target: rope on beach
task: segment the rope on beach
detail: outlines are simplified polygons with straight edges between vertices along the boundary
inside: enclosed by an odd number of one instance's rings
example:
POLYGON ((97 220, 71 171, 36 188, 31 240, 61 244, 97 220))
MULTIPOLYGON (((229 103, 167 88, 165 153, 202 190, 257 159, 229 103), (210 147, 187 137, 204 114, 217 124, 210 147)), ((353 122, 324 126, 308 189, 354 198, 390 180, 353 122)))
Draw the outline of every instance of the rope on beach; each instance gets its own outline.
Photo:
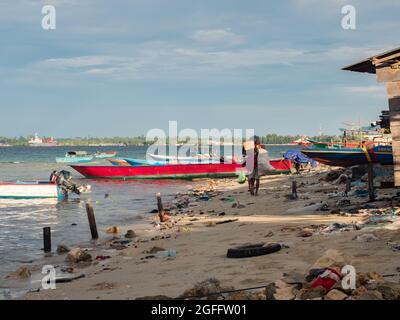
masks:
POLYGON ((252 287, 239 289, 235 289, 224 291, 217 292, 208 294, 207 295, 193 296, 188 296, 175 298, 175 300, 193 299, 209 297, 214 296, 231 293, 239 292, 244 291, 248 291, 266 288, 269 285, 264 285, 262 286, 252 287))

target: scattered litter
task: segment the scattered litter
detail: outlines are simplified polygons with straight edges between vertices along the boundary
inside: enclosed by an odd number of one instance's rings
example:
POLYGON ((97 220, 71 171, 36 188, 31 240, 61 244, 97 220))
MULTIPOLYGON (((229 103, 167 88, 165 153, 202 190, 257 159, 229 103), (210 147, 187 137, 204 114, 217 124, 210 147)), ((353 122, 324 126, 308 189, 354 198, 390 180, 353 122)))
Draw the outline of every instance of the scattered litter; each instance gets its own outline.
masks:
POLYGON ((400 242, 387 242, 387 245, 394 251, 400 251, 400 242))
POLYGON ((220 281, 214 278, 211 278, 204 281, 198 283, 192 288, 187 290, 177 298, 182 299, 196 299, 200 298, 205 297, 209 300, 214 300, 221 296, 220 292, 234 289, 231 287, 222 287, 220 281))
POLYGON ((9 274, 6 278, 7 279, 12 279, 14 280, 19 279, 23 279, 30 278, 31 276, 31 272, 28 267, 22 266, 15 271, 9 274))
POLYGON ((337 207, 340 208, 346 207, 351 205, 351 201, 348 199, 340 199, 336 204, 337 207))
POLYGON ((118 234, 120 230, 119 231, 119 227, 115 226, 111 226, 113 227, 110 227, 106 229, 106 233, 111 234, 118 234))
POLYGON ((155 256, 158 258, 172 257, 176 257, 177 252, 174 250, 165 250, 161 251, 158 251, 155 256))
POLYGON ((100 256, 96 256, 95 260, 100 261, 106 260, 111 258, 111 256, 110 256, 98 255, 100 256))
POLYGON ((58 245, 57 249, 57 253, 60 254, 68 253, 70 250, 71 249, 66 246, 62 245, 58 245))
POLYGON ((86 275, 83 274, 79 275, 75 277, 60 278, 56 278, 56 283, 67 283, 86 277, 84 276, 86 275))
POLYGON ((166 249, 158 247, 155 246, 153 247, 149 250, 142 252, 145 253, 154 254, 161 251, 163 251, 166 249))
POLYGON ((193 230, 189 227, 185 227, 181 226, 179 228, 178 226, 177 232, 182 233, 187 233, 192 231, 193 230))
POLYGON ((76 270, 72 267, 63 267, 65 268, 61 268, 61 272, 66 273, 74 273, 75 271, 76 270))
POLYGON ((340 170, 333 170, 327 173, 324 180, 329 182, 337 180, 344 171, 343 169, 338 169, 340 170))
POLYGON ((205 194, 201 196, 197 199, 204 201, 208 201, 210 198, 208 194, 205 194))
POLYGON ((354 180, 356 181, 352 181, 351 184, 352 187, 365 187, 366 185, 366 183, 361 181, 362 180, 354 180))
MULTIPOLYGON (((4 300, 10 300, 12 299, 12 295, 10 289, 3 289, 3 294, 4 300)), ((0 300, 2 300, 1 298, 0 300)))
POLYGON ((317 233, 319 234, 326 235, 335 233, 340 232, 345 232, 355 230, 360 230, 361 228, 360 226, 355 224, 338 223, 334 223, 324 228, 317 233))
POLYGON ((108 290, 112 289, 116 286, 115 283, 105 282, 100 282, 102 283, 98 283, 94 285, 93 285, 91 289, 88 290, 108 290))
POLYGON ((341 174, 334 182, 333 180, 333 184, 339 184, 346 183, 346 181, 350 178, 345 174, 341 174))
POLYGON ((133 231, 135 230, 127 230, 126 235, 125 233, 125 238, 129 238, 129 239, 137 237, 137 234, 133 231))
POLYGON ((297 235, 300 237, 311 237, 313 234, 311 231, 303 230, 297 235))
POLYGON ((227 219, 229 220, 217 221, 216 223, 217 225, 229 223, 239 221, 239 219, 227 219))
POLYGON ((367 197, 369 195, 369 191, 365 189, 354 189, 349 192, 349 196, 363 197, 367 197))
POLYGON ((92 261, 92 257, 90 254, 83 250, 79 248, 72 248, 67 255, 66 260, 68 262, 78 263, 81 262, 88 262, 92 261))
POLYGON ((353 240, 361 242, 370 242, 379 240, 380 239, 373 234, 369 233, 365 233, 365 234, 355 236, 353 239, 353 240))
POLYGON ((311 284, 311 288, 315 288, 321 286, 327 290, 328 291, 339 281, 340 281, 342 277, 339 271, 332 267, 329 267, 324 270, 313 280, 311 284))

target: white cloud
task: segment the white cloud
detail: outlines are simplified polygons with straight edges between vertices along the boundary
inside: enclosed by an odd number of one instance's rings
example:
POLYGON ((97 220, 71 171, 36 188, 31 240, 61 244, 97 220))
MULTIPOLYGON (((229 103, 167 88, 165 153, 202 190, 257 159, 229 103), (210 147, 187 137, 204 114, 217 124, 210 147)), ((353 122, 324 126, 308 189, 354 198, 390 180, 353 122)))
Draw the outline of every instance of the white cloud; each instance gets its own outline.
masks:
POLYGON ((242 44, 244 41, 243 37, 234 33, 229 27, 225 29, 217 29, 199 30, 195 31, 191 36, 191 38, 197 41, 207 43, 219 43, 226 44, 226 43, 234 45, 242 44))
POLYGON ((384 85, 380 86, 355 86, 343 87, 344 91, 351 93, 372 94, 386 95, 386 90, 384 85))
POLYGON ((153 44, 147 47, 141 47, 131 52, 130 56, 105 56, 98 55, 48 59, 35 64, 29 67, 37 72, 43 71, 62 72, 66 72, 70 74, 106 75, 111 79, 130 79, 169 76, 184 76, 197 73, 222 72, 229 70, 242 69, 266 65, 277 65, 290 64, 300 59, 304 52, 290 49, 286 50, 277 50, 265 48, 239 50, 231 51, 227 50, 215 51, 201 50, 189 48, 177 48, 166 45, 160 46, 156 49, 153 44))
MULTIPOLYGON (((61 78, 65 76, 71 78, 82 76, 103 77, 108 80, 128 80, 155 79, 159 80, 176 78, 185 79, 215 76, 216 77, 225 76, 242 78, 252 74, 256 70, 264 70, 263 67, 274 66, 300 66, 307 67, 312 64, 321 66, 323 68, 329 65, 337 69, 354 61, 356 57, 365 58, 377 52, 364 47, 335 47, 323 50, 306 51, 302 49, 288 48, 277 49, 273 46, 269 47, 240 48, 232 48, 221 50, 189 46, 177 46, 165 42, 157 41, 137 45, 125 46, 121 48, 115 48, 104 55, 95 55, 54 58, 40 61, 18 70, 18 74, 28 78, 30 74, 38 75, 45 74, 61 78), (124 56, 114 55, 113 52, 125 52, 124 56)), ((345 92, 362 92, 362 90, 380 90, 371 88, 367 89, 363 88, 351 87, 345 92)))
POLYGON ((294 62, 300 58, 304 53, 303 51, 294 49, 278 50, 265 48, 247 49, 231 51, 205 51, 193 49, 179 48, 174 51, 184 57, 189 58, 202 64, 207 64, 217 66, 223 68, 234 68, 247 67, 261 65, 272 65, 289 64, 294 62))

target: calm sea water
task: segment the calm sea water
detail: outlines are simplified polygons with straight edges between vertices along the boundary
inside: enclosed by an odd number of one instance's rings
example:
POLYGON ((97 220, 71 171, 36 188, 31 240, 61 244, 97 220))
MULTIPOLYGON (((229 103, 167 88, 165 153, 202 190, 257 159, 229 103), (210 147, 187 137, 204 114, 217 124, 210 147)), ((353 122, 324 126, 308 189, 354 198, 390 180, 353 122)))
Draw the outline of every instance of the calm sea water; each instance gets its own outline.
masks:
MULTIPOLYGON (((55 157, 63 155, 72 148, 59 147, 47 148, 9 147, 0 149, 0 181, 33 180, 48 180, 51 171, 65 169, 71 171, 74 179, 79 183, 84 183, 92 185, 92 192, 77 198, 73 198, 59 203, 55 200, 0 200, 0 288, 5 285, 4 276, 14 270, 19 266, 39 259, 43 257, 42 228, 49 225, 52 230, 53 251, 59 243, 71 246, 86 243, 90 240, 90 235, 85 208, 86 201, 90 200, 94 205, 97 223, 99 230, 113 225, 125 225, 139 222, 148 215, 149 210, 155 208, 155 192, 161 192, 166 202, 178 192, 187 190, 195 185, 195 182, 174 180, 130 181, 98 180, 87 180, 67 166, 60 165, 55 163, 55 157), (110 194, 107 199, 104 194, 110 194)), ((128 146, 130 147, 85 147, 73 148, 91 153, 98 151, 117 151, 122 156, 133 158, 145 158, 146 147, 128 146)), ((267 147, 271 157, 280 157, 285 150, 294 147, 280 146, 267 147)), ((99 163, 107 164, 106 160, 101 159, 99 163)))

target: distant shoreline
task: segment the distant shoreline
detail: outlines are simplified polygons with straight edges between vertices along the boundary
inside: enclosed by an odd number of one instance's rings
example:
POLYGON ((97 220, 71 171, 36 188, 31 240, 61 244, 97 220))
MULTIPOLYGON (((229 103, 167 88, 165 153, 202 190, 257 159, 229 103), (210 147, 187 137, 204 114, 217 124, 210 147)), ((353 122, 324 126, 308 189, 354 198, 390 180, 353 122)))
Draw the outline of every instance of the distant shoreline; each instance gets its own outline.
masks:
MULTIPOLYGON (((34 146, 26 145, 0 145, 0 148, 24 147, 28 147, 33 149, 38 148, 53 148, 70 147, 74 148, 79 147, 127 147, 131 146, 142 147, 149 146, 152 144, 127 144, 123 145, 117 144, 88 144, 90 145, 82 144, 64 144, 66 145, 46 146, 42 146, 38 145, 34 146)), ((281 143, 276 143, 278 144, 264 144, 262 145, 269 146, 298 146, 297 144, 285 143, 279 144, 281 143)), ((237 144, 233 145, 220 145, 220 147, 227 147, 240 146, 240 144, 237 144)), ((218 145, 208 145, 211 146, 215 147, 218 145)))

